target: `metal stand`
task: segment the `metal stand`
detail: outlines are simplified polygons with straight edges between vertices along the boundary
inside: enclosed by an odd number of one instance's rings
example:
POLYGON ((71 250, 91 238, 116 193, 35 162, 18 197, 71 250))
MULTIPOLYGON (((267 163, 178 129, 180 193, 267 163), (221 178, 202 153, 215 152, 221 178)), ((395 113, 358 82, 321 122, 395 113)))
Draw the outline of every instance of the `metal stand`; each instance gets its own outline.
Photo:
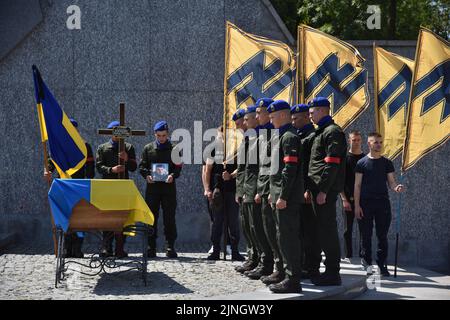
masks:
MULTIPOLYGON (((96 276, 103 272, 109 274, 117 274, 127 272, 133 270, 137 270, 141 272, 143 281, 145 287, 147 284, 147 268, 148 256, 147 254, 148 238, 153 232, 153 228, 147 225, 142 224, 140 225, 124 228, 123 232, 129 232, 142 235, 142 259, 125 258, 130 261, 118 263, 118 260, 124 260, 113 256, 109 257, 104 257, 100 254, 101 250, 101 245, 99 248, 99 252, 91 255, 87 264, 72 260, 66 260, 64 256, 64 231, 59 226, 56 231, 58 248, 56 260, 55 281, 55 288, 65 279, 69 264, 76 264, 92 270, 92 273, 87 273, 71 269, 70 270, 75 271, 88 276, 96 276), (131 266, 128 269, 112 273, 107 269, 116 269, 125 266, 131 266)), ((102 238, 101 233, 92 233, 101 240, 102 238)))

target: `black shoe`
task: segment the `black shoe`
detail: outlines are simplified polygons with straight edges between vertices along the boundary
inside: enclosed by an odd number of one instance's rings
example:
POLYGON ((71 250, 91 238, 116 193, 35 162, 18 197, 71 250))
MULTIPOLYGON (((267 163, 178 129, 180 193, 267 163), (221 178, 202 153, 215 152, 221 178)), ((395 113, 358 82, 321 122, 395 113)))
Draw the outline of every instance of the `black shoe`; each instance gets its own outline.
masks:
POLYGON ((119 259, 125 258, 128 257, 128 253, 123 250, 116 250, 115 253, 115 257, 119 259))
POLYGON ((150 258, 156 258, 157 256, 156 249, 154 248, 149 248, 147 251, 147 257, 150 258))
POLYGON ((253 262, 249 261, 249 262, 250 263, 246 262, 241 266, 236 267, 235 270, 240 273, 244 273, 244 272, 253 270, 254 269, 258 266, 258 263, 253 262))
POLYGON ((312 283, 317 286, 338 286, 342 284, 341 278, 339 274, 339 272, 332 272, 334 273, 328 272, 330 273, 325 272, 319 276, 312 279, 311 280, 312 283))
POLYGON ((168 247, 170 248, 167 248, 166 252, 166 256, 169 258, 177 258, 178 256, 178 255, 174 248, 172 247, 168 247))
POLYGON ((295 279, 291 279, 287 278, 280 282, 275 284, 270 284, 269 289, 274 293, 302 293, 302 288, 299 280, 295 279))
POLYGON ((244 272, 244 275, 253 280, 258 280, 263 276, 269 276, 271 273, 272 275, 273 267, 260 267, 253 270, 244 272))
POLYGON ((273 273, 267 276, 264 276, 259 279, 265 284, 268 285, 278 283, 284 280, 285 279, 285 275, 284 272, 276 271, 273 272, 273 273))
POLYGON ((220 251, 213 251, 207 258, 207 260, 220 260, 220 251))
POLYGON ((75 258, 84 258, 84 256, 83 252, 79 251, 75 251, 77 252, 73 252, 72 256, 75 258))
POLYGON ((103 248, 100 253, 100 257, 104 258, 109 257, 110 257, 114 256, 112 252, 112 250, 103 248))
POLYGON ((238 252, 232 252, 232 261, 245 261, 245 257, 243 256, 238 252))
POLYGON ((379 268, 379 272, 382 276, 389 277, 391 275, 389 271, 388 270, 387 265, 385 263, 381 263, 378 261, 377 260, 377 264, 379 268))

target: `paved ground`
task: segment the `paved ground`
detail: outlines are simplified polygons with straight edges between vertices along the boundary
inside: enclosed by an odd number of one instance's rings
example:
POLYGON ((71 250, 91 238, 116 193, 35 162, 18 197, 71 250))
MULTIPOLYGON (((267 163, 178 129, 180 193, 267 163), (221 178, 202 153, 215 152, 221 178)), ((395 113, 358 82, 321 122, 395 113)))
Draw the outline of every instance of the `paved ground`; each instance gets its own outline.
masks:
MULTIPOLYGON (((444 276, 422 269, 399 269, 399 278, 381 279, 375 276, 367 280, 357 259, 343 260, 341 272, 344 285, 337 287, 315 287, 308 280, 303 282, 304 295, 276 295, 271 293, 263 283, 249 279, 235 272, 234 268, 240 262, 224 261, 205 261, 208 244, 180 246, 179 259, 166 259, 163 253, 158 253, 158 258, 150 260, 148 266, 148 287, 143 286, 141 274, 136 271, 113 275, 101 274, 94 277, 89 277, 74 271, 88 271, 77 265, 71 265, 66 278, 58 288, 54 288, 55 259, 48 245, 35 245, 31 247, 17 247, 10 249, 0 256, 0 299, 102 299, 106 300, 115 299, 185 300, 196 299, 253 300, 294 299, 353 298, 359 295, 358 299, 450 299, 450 276, 444 276)), ((137 258, 136 252, 130 255, 137 258)))
MULTIPOLYGON (((359 300, 408 300, 412 299, 429 300, 450 300, 450 276, 441 274, 428 270, 420 268, 410 268, 404 269, 402 268, 398 269, 397 278, 392 277, 380 279, 378 288, 374 286, 374 290, 368 290, 356 299, 359 300)), ((393 268, 390 268, 391 273, 393 274, 393 268)))

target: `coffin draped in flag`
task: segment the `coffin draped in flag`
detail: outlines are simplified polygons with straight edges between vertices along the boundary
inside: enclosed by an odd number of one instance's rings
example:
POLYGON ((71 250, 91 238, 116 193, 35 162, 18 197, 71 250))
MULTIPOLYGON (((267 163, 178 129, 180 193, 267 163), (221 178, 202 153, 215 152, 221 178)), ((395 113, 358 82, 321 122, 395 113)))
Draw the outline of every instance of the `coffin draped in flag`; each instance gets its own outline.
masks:
POLYGON ((412 75, 414 68, 414 61, 391 52, 385 50, 374 45, 374 81, 375 109, 376 129, 383 137, 384 143, 384 150, 383 155, 390 159, 393 159, 400 154, 403 149, 406 127, 406 118, 412 79, 412 75))
POLYGON ((134 225, 139 222, 149 225, 153 225, 154 221, 154 217, 133 181, 128 179, 121 180, 111 179, 54 179, 48 195, 51 210, 56 226, 60 227, 66 232, 68 229, 70 220, 74 207, 83 199, 100 210, 107 214, 107 211, 122 210, 129 210, 130 212, 126 221, 124 227, 134 225))
MULTIPOLYGON (((275 100, 282 99, 293 105, 295 98, 295 65, 296 61, 294 53, 287 44, 244 32, 232 23, 226 22, 225 62, 224 83, 224 128, 229 129, 235 128, 231 116, 239 109, 254 105, 259 98, 267 97, 275 100)), ((235 139, 228 136, 227 141, 229 141, 235 139)))
POLYGON ((85 143, 76 129, 58 103, 44 82, 37 67, 33 65, 33 75, 35 90, 35 96, 37 104, 37 108, 42 142, 47 141, 50 151, 51 158, 61 178, 70 178, 70 176, 84 166, 87 158, 87 149, 85 143))
POLYGON ((306 103, 315 97, 320 96, 328 98, 331 103, 331 113, 336 123, 345 129, 363 111, 369 106, 370 100, 368 88, 368 72, 363 66, 364 59, 355 47, 334 37, 305 25, 299 25, 298 30, 298 67, 297 72, 298 94, 298 102, 306 103))
POLYGON ((420 159, 428 153, 434 150, 449 140, 450 132, 450 43, 435 34, 429 30, 422 28, 419 33, 416 51, 415 64, 407 120, 406 135, 403 154, 402 171, 405 171, 413 166, 420 159))

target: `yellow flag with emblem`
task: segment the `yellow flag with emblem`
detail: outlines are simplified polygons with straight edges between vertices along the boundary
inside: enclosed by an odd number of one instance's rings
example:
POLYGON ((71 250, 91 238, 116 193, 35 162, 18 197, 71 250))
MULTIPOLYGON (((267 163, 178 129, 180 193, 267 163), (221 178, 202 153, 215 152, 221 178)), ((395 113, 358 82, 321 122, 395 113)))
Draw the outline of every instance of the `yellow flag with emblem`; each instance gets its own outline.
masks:
POLYGON ((384 140, 383 153, 386 158, 393 159, 399 155, 403 149, 403 145, 405 137, 407 108, 409 103, 409 97, 414 66, 414 61, 378 47, 374 43, 374 77, 375 115, 377 131, 383 136, 384 140))
POLYGON ((418 39, 416 51, 415 66, 410 97, 410 103, 408 111, 406 134, 404 145, 402 171, 405 171, 417 163, 418 160, 448 141, 450 133, 450 43, 438 36, 428 29, 421 28, 418 39))
MULTIPOLYGON (((258 99, 266 97, 275 100, 282 99, 293 105, 295 100, 294 96, 295 90, 295 67, 296 62, 295 55, 288 45, 279 41, 272 40, 245 32, 233 24, 227 21, 226 26, 225 57, 224 88, 224 116, 223 121, 224 129, 235 129, 232 115, 239 109, 254 105, 258 99)), ((231 155, 236 149, 239 134, 226 137, 227 145, 227 154, 231 155)))
POLYGON ((331 109, 331 114, 336 123, 345 129, 358 115, 368 107, 370 102, 368 87, 368 72, 363 66, 364 59, 355 47, 345 42, 320 31, 305 25, 298 25, 298 60, 297 65, 298 103, 306 103, 318 96, 329 98, 331 109))

